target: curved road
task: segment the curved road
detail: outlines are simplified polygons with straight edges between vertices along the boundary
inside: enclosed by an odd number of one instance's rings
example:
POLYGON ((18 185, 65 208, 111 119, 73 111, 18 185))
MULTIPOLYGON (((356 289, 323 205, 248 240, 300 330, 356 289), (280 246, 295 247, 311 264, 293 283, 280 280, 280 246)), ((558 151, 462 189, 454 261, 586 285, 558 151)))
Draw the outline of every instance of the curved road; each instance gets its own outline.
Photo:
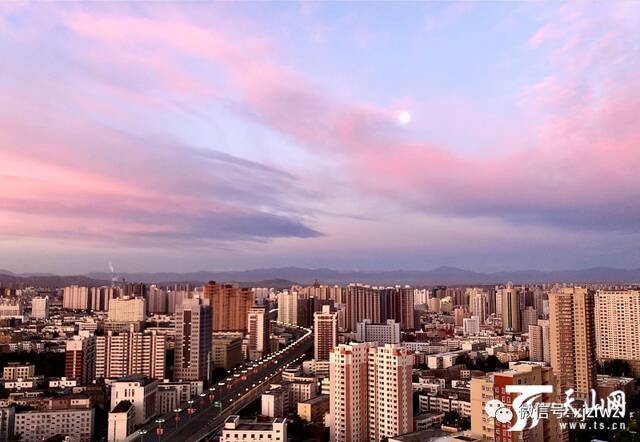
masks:
POLYGON ((199 397, 195 397, 187 403, 182 404, 180 408, 155 419, 133 434, 128 440, 132 441, 153 442, 157 441, 170 442, 198 441, 205 440, 217 431, 229 415, 237 413, 263 393, 276 378, 280 376, 283 370, 293 363, 299 361, 313 346, 312 331, 306 328, 272 321, 275 325, 288 329, 296 338, 289 346, 258 361, 250 361, 232 371, 227 379, 211 387, 199 397))

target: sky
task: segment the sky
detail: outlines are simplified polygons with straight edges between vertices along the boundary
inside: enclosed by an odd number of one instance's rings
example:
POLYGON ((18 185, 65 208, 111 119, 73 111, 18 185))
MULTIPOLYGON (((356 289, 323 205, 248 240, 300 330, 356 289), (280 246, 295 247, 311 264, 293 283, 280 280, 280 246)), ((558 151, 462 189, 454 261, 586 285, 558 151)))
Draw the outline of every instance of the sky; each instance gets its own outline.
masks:
POLYGON ((78 273, 107 270, 110 260, 118 271, 190 271, 295 266, 347 269, 428 269, 444 264, 479 271, 585 268, 595 266, 640 268, 640 2, 559 3, 553 2, 146 2, 36 3, 0 2, 0 268, 18 272, 78 273))

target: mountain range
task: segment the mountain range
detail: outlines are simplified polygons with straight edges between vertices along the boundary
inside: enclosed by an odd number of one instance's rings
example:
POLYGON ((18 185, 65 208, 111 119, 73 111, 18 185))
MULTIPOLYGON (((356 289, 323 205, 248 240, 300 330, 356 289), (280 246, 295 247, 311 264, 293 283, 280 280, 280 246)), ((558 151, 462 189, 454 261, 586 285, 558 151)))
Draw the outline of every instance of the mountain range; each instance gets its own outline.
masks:
MULTIPOLYGON (((517 283, 640 283, 640 269, 623 269, 600 267, 578 270, 544 271, 535 270, 507 271, 488 273, 475 272, 454 267, 445 266, 425 271, 415 270, 368 271, 358 270, 339 270, 324 268, 315 269, 296 267, 268 268, 237 271, 203 271, 184 273, 166 272, 144 273, 120 273, 115 276, 120 280, 125 279, 132 282, 158 283, 181 282, 194 282, 198 283, 214 280, 224 282, 237 282, 243 285, 274 287, 285 287, 293 283, 310 284, 316 281, 327 284, 341 284, 352 282, 375 284, 445 285, 462 284, 495 284, 510 281, 517 283)), ((96 285, 111 281, 113 274, 106 272, 95 272, 74 276, 61 276, 45 273, 16 274, 5 270, 0 270, 0 282, 32 282, 44 286, 46 282, 57 283, 96 285)))

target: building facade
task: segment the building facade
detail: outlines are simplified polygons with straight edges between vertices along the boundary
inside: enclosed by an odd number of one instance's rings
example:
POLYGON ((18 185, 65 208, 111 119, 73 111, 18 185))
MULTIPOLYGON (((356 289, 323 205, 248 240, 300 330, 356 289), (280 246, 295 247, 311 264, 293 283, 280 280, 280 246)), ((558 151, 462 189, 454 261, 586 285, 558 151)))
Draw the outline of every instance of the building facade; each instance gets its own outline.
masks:
POLYGON ((636 290, 617 291, 601 290, 596 293, 595 300, 595 323, 597 356, 599 360, 604 361, 615 359, 625 360, 629 365, 632 372, 625 375, 640 376, 640 325, 640 291, 636 290))
POLYGON ((212 309, 205 301, 197 298, 185 299, 177 308, 175 324, 175 332, 176 340, 175 345, 174 374, 175 380, 201 380, 210 379, 210 355, 212 347, 212 309))
POLYGON ((400 324, 393 319, 388 319, 385 324, 374 324, 369 320, 365 320, 357 324, 356 339, 359 342, 376 342, 381 345, 388 344, 398 344, 401 340, 400 324))
POLYGON ((551 365, 557 378, 559 391, 563 392, 570 388, 575 389, 575 397, 579 399, 588 399, 592 388, 596 388, 596 371, 595 308, 594 293, 583 287, 556 287, 549 295, 549 319, 550 341, 551 365))
POLYGON ((325 304, 321 312, 314 313, 314 360, 329 360, 330 351, 337 345, 338 331, 338 326, 337 313, 331 311, 331 307, 325 304))
POLYGON ((166 366, 165 360, 167 345, 165 336, 154 331, 150 332, 138 332, 130 331, 121 333, 107 332, 104 336, 96 336, 95 379, 115 379, 130 375, 141 375, 157 379, 164 379, 166 366))
POLYGON ((330 431, 332 441, 346 442, 378 440, 413 431, 413 397, 411 376, 414 359, 413 355, 403 347, 396 345, 387 345, 380 347, 373 343, 353 343, 348 345, 340 344, 330 354, 330 431))
POLYGON ((204 292, 203 297, 208 300, 213 312, 212 322, 213 331, 247 331, 247 316, 250 308, 253 307, 255 295, 250 289, 245 289, 241 288, 236 285, 226 284, 218 284, 213 280, 204 285, 204 292))

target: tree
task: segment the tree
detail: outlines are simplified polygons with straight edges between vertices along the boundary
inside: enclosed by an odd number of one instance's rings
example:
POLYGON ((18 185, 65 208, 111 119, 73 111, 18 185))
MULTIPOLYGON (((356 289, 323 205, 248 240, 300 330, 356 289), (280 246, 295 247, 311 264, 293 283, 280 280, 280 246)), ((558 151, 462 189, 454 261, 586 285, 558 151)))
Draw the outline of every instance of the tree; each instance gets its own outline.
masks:
POLYGON ((628 375, 632 372, 627 361, 619 359, 613 359, 611 360, 607 360, 599 367, 601 373, 616 377, 628 375))
POLYGON ((442 424, 446 426, 457 426, 458 422, 460 419, 460 414, 456 411, 449 411, 444 414, 442 424))
POLYGON ((495 371, 498 369, 506 369, 508 368, 508 364, 504 363, 501 362, 496 356, 492 355, 491 355, 486 358, 486 363, 487 371, 495 371))
POLYGON ((465 365, 467 369, 473 369, 474 367, 474 362, 467 353, 466 353, 459 355, 456 359, 456 364, 460 364, 465 365))

